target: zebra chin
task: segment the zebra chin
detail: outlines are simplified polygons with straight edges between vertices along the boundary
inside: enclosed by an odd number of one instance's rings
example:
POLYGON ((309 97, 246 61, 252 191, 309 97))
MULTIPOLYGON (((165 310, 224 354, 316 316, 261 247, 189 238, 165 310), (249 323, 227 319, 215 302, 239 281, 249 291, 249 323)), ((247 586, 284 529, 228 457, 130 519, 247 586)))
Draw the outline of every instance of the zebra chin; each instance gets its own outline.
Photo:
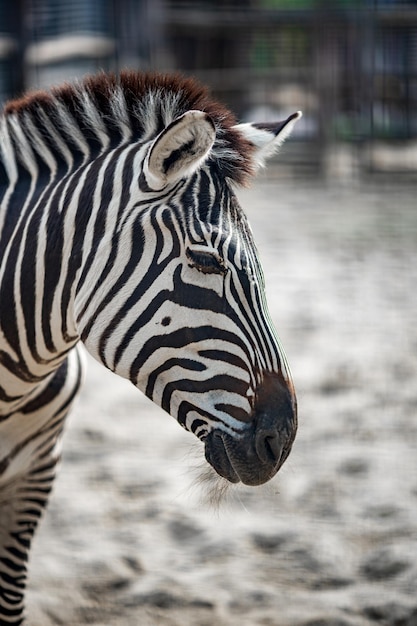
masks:
POLYGON ((241 433, 233 435, 218 428, 211 431, 204 440, 206 459, 219 475, 233 483, 241 482, 247 485, 254 486, 262 484, 273 478, 289 455, 297 431, 297 414, 295 397, 292 389, 285 382, 281 376, 274 374, 266 374, 257 394, 254 410, 250 422, 241 433))

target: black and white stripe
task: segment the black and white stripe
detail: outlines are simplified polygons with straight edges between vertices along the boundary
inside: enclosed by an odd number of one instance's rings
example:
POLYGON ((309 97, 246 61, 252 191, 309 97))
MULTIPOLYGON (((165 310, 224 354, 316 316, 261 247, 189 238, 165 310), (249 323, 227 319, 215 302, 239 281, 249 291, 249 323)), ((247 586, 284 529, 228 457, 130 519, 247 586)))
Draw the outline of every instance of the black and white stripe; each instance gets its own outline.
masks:
MULTIPOLYGON (((295 399, 289 372, 266 308, 263 278, 250 228, 234 194, 232 182, 241 183, 263 157, 264 144, 279 142, 278 134, 259 127, 233 126, 231 115, 208 98, 206 91, 191 81, 167 77, 126 74, 119 79, 102 75, 76 86, 39 94, 8 105, 0 123, 0 624, 22 624, 26 563, 32 536, 51 489, 64 419, 81 384, 82 364, 76 343, 81 339, 91 354, 108 368, 128 379, 208 445, 212 433, 219 432, 251 446, 245 439, 253 426, 257 403, 278 383, 266 383, 274 376, 284 390, 286 454, 294 435, 295 399)), ((231 469, 221 453, 205 452, 218 472, 232 480, 245 477, 245 469, 231 469)), ((272 469, 247 473, 247 483, 264 482, 278 470, 277 458, 272 469)), ((268 456, 271 447, 269 443, 261 455, 268 456)), ((292 125, 294 116, 283 125, 292 125)))

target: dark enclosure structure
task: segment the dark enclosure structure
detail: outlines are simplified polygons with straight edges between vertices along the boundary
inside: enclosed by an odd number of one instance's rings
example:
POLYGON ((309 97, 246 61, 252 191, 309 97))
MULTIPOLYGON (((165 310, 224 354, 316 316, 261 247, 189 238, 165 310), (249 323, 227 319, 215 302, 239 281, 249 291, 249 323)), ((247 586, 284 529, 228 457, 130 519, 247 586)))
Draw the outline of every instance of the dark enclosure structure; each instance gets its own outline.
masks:
POLYGON ((417 6, 415 1, 403 2, 392 0, 206 0, 185 1, 153 0, 75 0, 70 4, 56 0, 0 0, 0 102, 15 96, 28 88, 48 86, 101 69, 117 71, 123 67, 181 71, 199 78, 242 119, 277 119, 296 109, 303 109, 304 119, 297 129, 296 142, 287 148, 289 158, 302 173, 322 171, 337 172, 338 164, 348 170, 406 172, 412 175, 417 173, 417 6))

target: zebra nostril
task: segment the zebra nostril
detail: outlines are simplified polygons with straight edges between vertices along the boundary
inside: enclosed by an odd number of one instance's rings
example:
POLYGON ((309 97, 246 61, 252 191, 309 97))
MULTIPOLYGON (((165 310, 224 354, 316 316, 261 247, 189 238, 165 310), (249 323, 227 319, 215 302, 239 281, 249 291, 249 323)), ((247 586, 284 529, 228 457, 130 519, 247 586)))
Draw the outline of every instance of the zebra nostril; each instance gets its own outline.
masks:
POLYGON ((255 436, 255 449, 259 459, 265 463, 273 463, 275 466, 279 462, 282 452, 282 447, 278 433, 278 432, 272 429, 264 430, 266 429, 260 429, 255 436))
POLYGON ((253 418, 254 430, 254 445, 256 454, 260 462, 271 467, 276 471, 286 458, 286 450, 291 448, 291 444, 296 432, 296 407, 291 385, 279 374, 264 371, 262 380, 256 391, 255 409, 253 418))

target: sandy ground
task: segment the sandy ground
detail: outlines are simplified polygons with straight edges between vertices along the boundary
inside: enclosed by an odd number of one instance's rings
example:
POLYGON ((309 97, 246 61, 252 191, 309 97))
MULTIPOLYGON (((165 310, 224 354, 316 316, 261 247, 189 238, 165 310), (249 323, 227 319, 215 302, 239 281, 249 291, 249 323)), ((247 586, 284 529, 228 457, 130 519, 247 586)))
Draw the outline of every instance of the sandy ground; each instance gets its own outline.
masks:
POLYGON ((271 313, 287 352, 298 392, 300 427, 292 455, 274 481, 260 488, 229 488, 220 507, 211 506, 209 489, 196 481, 204 462, 202 445, 131 386, 92 362, 81 400, 70 420, 65 440, 64 458, 53 496, 32 553, 28 599, 30 626, 94 624, 98 626, 363 626, 368 625, 417 626, 417 188, 354 186, 324 188, 314 183, 264 180, 240 196, 252 223, 265 270, 271 313))

